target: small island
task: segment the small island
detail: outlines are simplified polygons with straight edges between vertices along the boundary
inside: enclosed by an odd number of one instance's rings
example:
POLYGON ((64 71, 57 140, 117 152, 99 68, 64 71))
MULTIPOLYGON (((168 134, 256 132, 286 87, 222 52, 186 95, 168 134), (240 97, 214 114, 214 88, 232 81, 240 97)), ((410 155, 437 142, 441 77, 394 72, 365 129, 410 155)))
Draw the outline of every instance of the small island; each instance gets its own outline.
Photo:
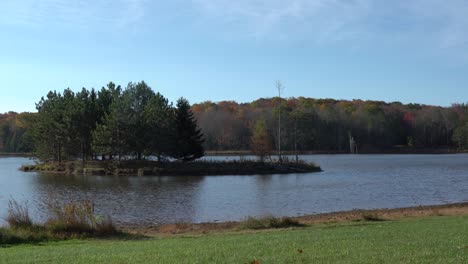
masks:
POLYGON ((175 176, 228 175, 257 175, 320 172, 321 168, 315 164, 303 162, 297 159, 290 161, 279 154, 277 163, 272 160, 274 141, 268 132, 269 128, 264 119, 252 124, 251 151, 258 159, 246 159, 227 161, 198 160, 206 154, 203 145, 205 139, 187 100, 181 97, 174 106, 162 95, 153 91, 144 81, 137 83, 131 83, 124 89, 111 83, 99 91, 84 89, 76 94, 68 88, 61 93, 51 91, 36 104, 38 113, 30 118, 31 128, 28 132, 35 149, 34 155, 40 162, 35 165, 24 165, 20 169, 24 171, 37 171, 80 175, 84 174, 101 175, 175 176))
POLYGON ((131 176, 135 175, 142 176, 197 176, 220 175, 255 175, 278 174, 303 173, 320 172, 320 167, 315 165, 301 162, 281 162, 237 161, 207 161, 181 162, 171 162, 145 161, 130 160, 121 162, 109 161, 95 161, 87 162, 84 168, 81 162, 77 161, 72 161, 59 163, 53 162, 34 165, 25 165, 21 167, 21 171, 35 171, 81 175, 89 174, 96 175, 131 176))

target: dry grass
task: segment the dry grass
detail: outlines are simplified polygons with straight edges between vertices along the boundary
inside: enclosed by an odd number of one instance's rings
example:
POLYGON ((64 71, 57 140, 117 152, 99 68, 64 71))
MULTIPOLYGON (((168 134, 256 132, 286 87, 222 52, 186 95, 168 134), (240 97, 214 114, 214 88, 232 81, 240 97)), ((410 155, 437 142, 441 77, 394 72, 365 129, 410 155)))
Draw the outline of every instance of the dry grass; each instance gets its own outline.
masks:
POLYGON ((52 200, 46 204, 49 208, 50 215, 47 221, 42 224, 34 224, 30 216, 27 203, 20 203, 14 200, 10 200, 8 206, 8 215, 6 219, 10 228, 0 228, 0 244, 10 244, 21 243, 38 242, 47 240, 64 239, 79 237, 110 236, 121 234, 117 229, 109 216, 105 217, 95 216, 94 203, 90 201, 69 201, 62 203, 52 200))
POLYGON ((53 231, 57 232, 76 233, 88 233, 92 231, 95 225, 94 206, 93 202, 87 201, 81 202, 69 202, 64 204, 60 204, 56 202, 52 203, 48 205, 51 216, 46 223, 46 226, 50 227, 53 231))
POLYGON ((71 201, 61 204, 55 201, 48 204, 49 210, 51 212, 51 216, 45 224, 49 229, 56 233, 81 234, 88 234, 111 235, 117 233, 117 231, 110 217, 100 217, 95 215, 94 203, 91 201, 71 201))
POLYGON ((29 213, 27 203, 23 204, 21 204, 14 200, 10 200, 8 204, 8 214, 6 220, 12 229, 13 228, 28 228, 34 225, 33 224, 33 223, 29 213))
POLYGON ((96 221, 95 232, 99 235, 113 235, 119 233, 110 216, 107 216, 105 217, 96 221))

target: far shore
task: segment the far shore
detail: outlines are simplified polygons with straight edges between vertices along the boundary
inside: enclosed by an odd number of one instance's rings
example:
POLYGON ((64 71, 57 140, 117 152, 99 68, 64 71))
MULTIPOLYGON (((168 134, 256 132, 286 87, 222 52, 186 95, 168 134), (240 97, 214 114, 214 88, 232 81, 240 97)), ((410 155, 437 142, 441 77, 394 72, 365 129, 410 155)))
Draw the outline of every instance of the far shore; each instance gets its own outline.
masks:
MULTIPOLYGON (((302 224, 308 226, 316 224, 327 224, 355 222, 364 221, 368 218, 372 218, 375 221, 390 221, 401 220, 409 218, 419 218, 441 216, 463 216, 468 215, 468 202, 457 203, 442 205, 438 205, 420 206, 390 209, 356 210, 316 214, 294 217, 288 217, 302 224)), ((232 232, 242 230, 243 221, 229 221, 227 222, 191 223, 180 223, 156 225, 142 224, 119 224, 118 227, 125 232, 135 234, 139 234, 149 236, 188 234, 204 234, 209 233, 232 232)))
POLYGON ((0 157, 34 157, 34 154, 32 153, 12 153, 0 152, 0 157))
MULTIPOLYGON (((464 154, 468 153, 467 151, 463 151, 451 149, 409 149, 395 149, 375 151, 362 151, 355 154, 368 155, 393 155, 397 154, 404 155, 433 155, 456 154, 464 154)), ((234 156, 255 156, 255 154, 248 150, 209 150, 205 152, 205 157, 234 156)), ((341 151, 335 150, 331 151, 313 150, 308 151, 302 151, 297 153, 297 155, 350 155, 349 151, 341 151)), ((34 153, 16 153, 0 152, 0 157, 16 157, 35 158, 34 153)), ((291 151, 284 151, 281 155, 288 156, 295 156, 297 152, 291 151)), ((276 159, 278 155, 274 154, 270 156, 274 159, 276 159)))
MULTIPOLYGON (((416 154, 436 154, 461 154, 468 153, 468 150, 462 150, 446 148, 423 149, 415 148, 395 148, 391 149, 371 150, 362 150, 355 154, 364 154, 368 155, 377 154, 409 154, 407 155, 416 154)), ((345 155, 351 153, 347 150, 309 150, 307 151, 300 151, 296 153, 295 151, 282 151, 282 155, 288 156, 301 155, 345 155)), ((249 150, 205 150, 205 156, 254 156, 254 154, 249 150)), ((0 157, 29 157, 33 158, 35 157, 34 153, 18 153, 0 152, 0 157)), ((271 155, 272 158, 276 158, 278 156, 276 152, 271 155)))
MULTIPOLYGON (((429 149, 407 148, 393 148, 395 149, 371 150, 366 150, 360 151, 355 154, 370 154, 368 155, 377 154, 409 154, 407 155, 416 154, 460 154, 467 153, 467 151, 462 151, 454 149, 440 148, 429 149)), ((309 151, 300 151, 296 153, 295 151, 282 151, 282 155, 288 156, 301 155, 337 155, 344 154, 342 155, 350 154, 349 150, 345 150, 341 151, 337 150, 331 150, 327 151, 323 150, 311 150, 309 151)), ((251 151, 247 150, 210 150, 205 152, 206 156, 252 156, 254 155, 251 151)), ((271 156, 276 158, 277 154, 276 153, 271 156)))

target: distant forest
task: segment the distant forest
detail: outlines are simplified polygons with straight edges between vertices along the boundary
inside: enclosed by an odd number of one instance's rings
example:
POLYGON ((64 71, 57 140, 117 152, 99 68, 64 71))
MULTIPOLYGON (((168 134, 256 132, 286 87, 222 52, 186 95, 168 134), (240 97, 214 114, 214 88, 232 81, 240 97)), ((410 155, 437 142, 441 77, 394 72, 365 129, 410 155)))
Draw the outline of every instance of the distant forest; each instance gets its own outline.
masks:
MULTIPOLYGON (((215 151, 254 150, 255 136, 261 135, 263 142, 272 150, 277 148, 278 140, 278 115, 281 111, 281 149, 288 151, 350 152, 350 137, 355 141, 359 152, 384 152, 396 150, 415 151, 432 149, 462 151, 468 148, 468 104, 455 104, 450 107, 443 107, 415 104, 389 103, 377 101, 318 99, 300 97, 283 99, 275 98, 259 99, 250 103, 239 103, 231 101, 214 102, 210 101, 192 105, 191 109, 204 140, 200 139, 205 150, 215 151)), ((40 148, 31 128, 37 126, 38 113, 10 113, 0 114, 0 152, 37 152, 40 148)), ((89 157, 98 153, 108 152, 109 147, 116 147, 112 142, 102 145, 99 139, 107 139, 105 133, 100 138, 98 133, 104 133, 103 126, 98 126, 111 111, 108 105, 105 111, 98 107, 85 110, 92 118, 81 118, 80 121, 91 121, 85 124, 97 132, 87 134, 81 139, 86 145, 76 146, 78 153, 80 146, 89 157)), ((95 96, 98 101, 101 95, 111 101, 101 101, 102 104, 110 104, 113 97, 108 94, 109 88, 118 89, 112 83, 99 91, 85 90, 72 96, 95 96)), ((160 104, 172 112, 174 108, 160 94, 153 94, 160 104)), ((158 116, 154 116, 153 133, 160 133, 158 116)), ((147 141, 143 140, 141 149, 136 155, 144 154, 147 141)), ((39 111, 46 101, 47 97, 37 104, 39 111)), ((155 145, 153 153, 166 147, 155 145)), ((131 84, 135 89, 140 84, 131 84)), ((63 138, 59 131, 56 137, 63 138)), ((55 96, 52 91, 48 96, 55 96)), ((130 136, 134 131, 128 131, 130 136)), ((65 93, 72 93, 69 89, 65 93)))
POLYGON ((231 101, 215 102, 206 102, 193 105, 192 109, 204 134, 205 140, 205 149, 210 150, 249 150, 252 142, 251 138, 258 123, 266 123, 267 135, 276 150, 278 139, 278 115, 281 106, 281 149, 288 150, 335 152, 350 152, 350 137, 354 138, 359 152, 414 151, 426 149, 464 150, 468 148, 468 105, 462 104, 455 104, 450 107, 443 107, 414 104, 404 104, 397 102, 389 103, 377 101, 318 99, 300 97, 296 98, 281 99, 277 98, 261 99, 248 103, 239 104, 231 101))
POLYGON ((31 113, 25 113, 7 112, 9 113, 0 114, 0 152, 15 153, 32 152, 33 148, 33 144, 31 138, 27 132, 31 125, 30 121, 35 114, 31 113))

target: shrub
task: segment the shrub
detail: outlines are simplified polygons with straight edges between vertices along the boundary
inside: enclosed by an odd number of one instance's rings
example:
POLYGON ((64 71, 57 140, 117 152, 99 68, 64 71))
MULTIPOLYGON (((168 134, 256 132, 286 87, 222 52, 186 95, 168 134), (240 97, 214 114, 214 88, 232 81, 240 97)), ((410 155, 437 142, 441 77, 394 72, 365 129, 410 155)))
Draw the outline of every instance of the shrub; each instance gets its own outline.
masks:
POLYGON ((35 225, 30 228, 12 229, 4 228, 0 228, 0 247, 10 245, 16 244, 31 243, 38 243, 55 239, 54 237, 51 237, 49 232, 45 228, 40 226, 35 225))
POLYGON ((242 222, 241 226, 245 229, 264 229, 266 228, 264 224, 260 219, 252 217, 248 217, 247 219, 242 222))
POLYGON ((294 218, 286 217, 281 218, 280 227, 300 227, 305 225, 303 224, 302 224, 296 220, 292 219, 294 218))
POLYGON ((26 243, 36 243, 49 240, 62 239, 66 239, 78 236, 82 237, 93 236, 108 236, 120 234, 109 216, 105 217, 95 216, 94 211, 94 205, 91 201, 73 202, 67 202, 62 204, 58 202, 47 202, 51 215, 45 224, 33 224, 28 211, 27 203, 21 204, 12 199, 8 206, 8 216, 6 219, 11 228, 0 228, 0 247, 4 245, 26 243))
POLYGON ((3 245, 12 244, 16 243, 22 241, 16 237, 12 235, 10 231, 6 229, 0 228, 0 247, 3 245))
POLYGON ((10 200, 8 204, 8 214, 6 220, 10 226, 10 227, 15 228, 27 228, 32 227, 33 223, 30 217, 28 207, 26 202, 23 204, 18 203, 16 200, 10 200))
POLYGON ((21 170, 26 172, 31 171, 35 169, 35 166, 33 165, 22 165, 20 169, 21 170))
POLYGON ((248 217, 246 220, 241 223, 241 227, 245 229, 263 229, 280 228, 299 227, 304 226, 304 225, 298 222, 298 221, 288 217, 278 218, 270 216, 269 217, 259 218, 252 217, 248 217))
POLYGON ((385 221, 385 219, 384 219, 377 214, 375 213, 364 213, 363 212, 362 217, 365 221, 372 221, 376 222, 381 221, 385 221))
POLYGON ((97 219, 96 224, 96 230, 97 234, 102 235, 110 235, 118 233, 118 232, 110 216, 108 216, 106 217, 101 219, 97 219))
POLYGON ((59 202, 49 203, 49 209, 52 214, 45 225, 55 233, 78 234, 89 234, 93 233, 101 235, 111 235, 116 233, 117 231, 110 217, 101 218, 95 215, 94 207, 94 203, 90 201, 82 201, 80 202, 73 201, 62 204, 58 203, 59 202))
POLYGON ((56 232, 79 233, 86 233, 90 232, 94 229, 95 223, 94 210, 94 206, 92 202, 88 201, 84 201, 82 202, 71 202, 61 205, 57 203, 49 204, 49 209, 52 215, 47 222, 47 226, 49 226, 52 230, 56 232))

